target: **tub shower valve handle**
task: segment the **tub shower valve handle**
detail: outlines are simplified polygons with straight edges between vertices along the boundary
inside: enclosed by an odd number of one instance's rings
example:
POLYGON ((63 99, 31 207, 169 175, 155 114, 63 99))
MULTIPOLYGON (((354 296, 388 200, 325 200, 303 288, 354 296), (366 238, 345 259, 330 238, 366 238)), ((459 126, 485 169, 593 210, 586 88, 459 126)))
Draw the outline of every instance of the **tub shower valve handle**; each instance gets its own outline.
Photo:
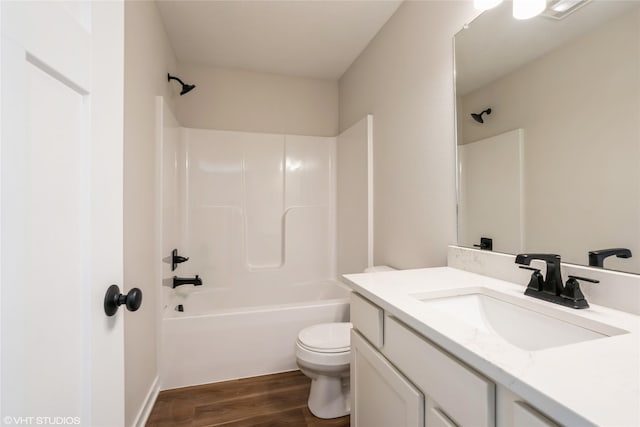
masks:
POLYGON ((172 271, 176 271, 174 270, 176 269, 178 264, 188 261, 190 259, 187 257, 179 256, 178 254, 178 250, 173 248, 172 253, 172 271))
POLYGON ((125 304, 129 311, 137 311, 142 303, 142 291, 138 288, 132 288, 127 295, 121 294, 118 286, 114 284, 107 289, 104 301, 104 309, 107 316, 112 316, 117 312, 119 305, 125 304))

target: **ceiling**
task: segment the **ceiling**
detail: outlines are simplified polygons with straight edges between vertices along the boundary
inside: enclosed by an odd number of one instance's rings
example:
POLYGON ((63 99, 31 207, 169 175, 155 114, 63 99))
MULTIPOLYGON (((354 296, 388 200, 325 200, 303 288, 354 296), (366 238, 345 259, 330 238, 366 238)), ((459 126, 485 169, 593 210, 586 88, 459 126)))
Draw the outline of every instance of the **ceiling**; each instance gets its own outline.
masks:
POLYGON ((218 1, 156 0, 171 43, 179 62, 250 70, 280 74, 328 79, 338 79, 364 49, 399 6, 403 0, 365 0, 337 1, 333 0, 251 1, 236 0, 218 1))

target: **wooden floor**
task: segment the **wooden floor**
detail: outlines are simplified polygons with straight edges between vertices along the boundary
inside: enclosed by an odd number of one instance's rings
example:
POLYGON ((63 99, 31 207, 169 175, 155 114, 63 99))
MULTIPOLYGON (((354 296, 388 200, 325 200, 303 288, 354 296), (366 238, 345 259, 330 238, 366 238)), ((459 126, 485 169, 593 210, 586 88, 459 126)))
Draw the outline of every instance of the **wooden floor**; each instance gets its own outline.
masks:
POLYGON ((299 371, 289 372, 206 385, 164 391, 160 393, 148 420, 147 426, 223 426, 227 427, 252 426, 290 426, 337 427, 349 426, 349 416, 328 420, 324 420, 314 417, 307 407, 310 384, 310 380, 299 371))

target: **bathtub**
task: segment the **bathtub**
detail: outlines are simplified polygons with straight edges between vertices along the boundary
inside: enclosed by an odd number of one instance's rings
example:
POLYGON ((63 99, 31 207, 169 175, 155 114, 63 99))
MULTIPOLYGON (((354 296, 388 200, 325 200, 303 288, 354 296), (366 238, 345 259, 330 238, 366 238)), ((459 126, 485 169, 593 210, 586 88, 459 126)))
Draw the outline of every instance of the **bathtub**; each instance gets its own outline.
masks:
POLYGON ((349 289, 338 281, 325 281, 280 287, 268 286, 253 287, 204 289, 187 286, 176 288, 164 309, 162 351, 162 390, 293 370, 297 368, 295 360, 295 343, 298 332, 303 328, 314 324, 326 322, 340 322, 349 320, 349 289), (184 311, 176 311, 179 304, 184 311))

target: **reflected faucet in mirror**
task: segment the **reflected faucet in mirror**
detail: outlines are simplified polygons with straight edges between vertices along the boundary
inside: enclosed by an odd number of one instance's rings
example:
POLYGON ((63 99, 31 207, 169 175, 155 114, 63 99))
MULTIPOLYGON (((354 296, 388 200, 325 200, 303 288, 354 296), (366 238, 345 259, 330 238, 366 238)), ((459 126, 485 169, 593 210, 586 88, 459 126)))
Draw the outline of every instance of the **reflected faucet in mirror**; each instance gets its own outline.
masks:
POLYGON ((492 251, 493 249, 493 239, 491 238, 481 237, 479 246, 478 244, 474 244, 473 246, 481 249, 482 250, 487 250, 492 251))
POLYGON ((607 257, 614 256, 614 255, 618 258, 631 258, 632 254, 630 250, 626 248, 613 248, 609 249, 604 249, 592 251, 589 251, 589 266, 604 268, 604 261, 607 257))

